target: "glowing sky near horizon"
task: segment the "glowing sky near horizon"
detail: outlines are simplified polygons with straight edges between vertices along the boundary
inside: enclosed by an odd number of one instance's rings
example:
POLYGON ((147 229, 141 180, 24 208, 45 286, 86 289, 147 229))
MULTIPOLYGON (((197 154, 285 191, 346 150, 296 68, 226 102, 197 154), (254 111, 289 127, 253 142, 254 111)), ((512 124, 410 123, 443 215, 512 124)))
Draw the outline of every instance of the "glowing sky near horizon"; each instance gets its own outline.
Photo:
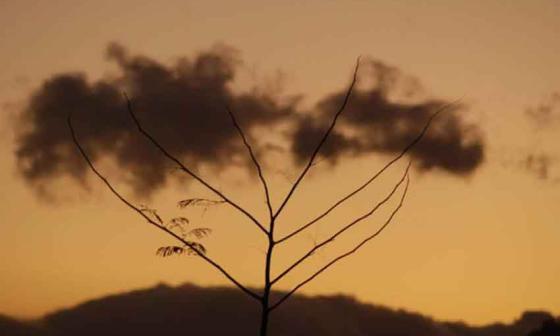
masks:
MULTIPOLYGON (((485 163, 466 179, 437 172, 413 173, 410 194, 394 225, 381 237, 345 263, 337 266, 303 289, 306 294, 346 293, 364 301, 421 312, 439 319, 460 319, 474 323, 512 320, 526 309, 544 309, 560 315, 559 211, 560 105, 548 124, 537 128, 525 112, 560 90, 560 26, 558 1, 268 1, 124 1, 0 1, 0 104, 0 183, 3 187, 0 203, 0 313, 16 316, 35 316, 99 296, 163 282, 174 284, 192 282, 201 285, 227 284, 226 280, 199 261, 189 258, 160 259, 154 256, 155 248, 170 242, 121 205, 93 178, 91 194, 82 191, 69 180, 57 181, 54 187, 64 191, 57 203, 42 202, 18 174, 15 156, 14 123, 29 94, 55 73, 85 71, 91 80, 111 75, 115 70, 103 57, 109 42, 118 41, 135 54, 147 55, 165 63, 221 43, 237 48, 244 62, 238 87, 274 81, 280 69, 285 93, 305 93, 304 106, 312 106, 318 98, 346 86, 357 55, 372 56, 418 78, 431 96, 452 100, 461 97, 470 106, 464 117, 482 128, 486 144, 485 163), (545 154, 552 160, 545 180, 524 168, 524 161, 530 154, 545 154)), ((192 215, 215 230, 207 244, 210 252, 249 286, 260 284, 264 240, 255 229, 226 207, 192 215)), ((315 167, 288 208, 280 232, 316 213, 366 178, 389 157, 375 156, 342 159, 335 168, 320 164, 315 167)), ((368 200, 381 197, 401 171, 403 162, 357 201, 319 229, 278 251, 277 270, 308 248, 336 222, 367 208, 368 200)), ((204 172, 215 184, 262 217, 266 216, 259 185, 242 174, 204 172)), ((188 195, 208 195, 193 184, 173 185, 156 195, 152 204, 163 212, 178 213, 174 203, 188 195)), ((336 254, 337 247, 313 257, 313 261, 279 287, 285 290, 336 254)), ((268 169, 276 206, 288 187, 285 176, 268 169)), ((367 225, 339 242, 342 247, 373 229, 367 225)), ((381 215, 368 224, 382 223, 381 215)))

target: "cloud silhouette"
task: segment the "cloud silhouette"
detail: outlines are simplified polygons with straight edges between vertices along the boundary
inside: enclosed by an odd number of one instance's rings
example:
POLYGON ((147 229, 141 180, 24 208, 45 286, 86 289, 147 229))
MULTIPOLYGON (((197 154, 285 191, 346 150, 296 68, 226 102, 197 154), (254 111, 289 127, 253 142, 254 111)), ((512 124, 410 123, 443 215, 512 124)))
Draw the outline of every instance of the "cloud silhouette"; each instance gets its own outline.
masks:
POLYGON ((229 87, 235 76, 237 61, 235 50, 225 47, 218 47, 199 54, 193 59, 182 58, 173 65, 167 66, 147 57, 129 55, 123 47, 112 43, 107 50, 107 58, 119 65, 120 77, 89 82, 83 74, 68 74, 56 75, 48 79, 32 96, 22 118, 22 126, 19 130, 16 154, 21 172, 27 181, 38 184, 56 176, 67 174, 82 181, 87 169, 82 159, 77 156, 75 147, 70 140, 65 118, 72 113, 80 140, 94 160, 104 156, 110 156, 125 170, 131 174, 130 181, 137 193, 147 193, 163 185, 168 177, 169 163, 136 132, 126 112, 122 92, 126 91, 132 100, 138 117, 147 129, 174 155, 187 159, 191 166, 210 163, 218 167, 230 165, 235 157, 243 150, 236 133, 225 110, 226 103, 236 112, 241 123, 249 130, 260 125, 269 125, 286 118, 292 113, 293 105, 282 106, 270 97, 261 93, 236 94, 229 87))
MULTIPOLYGON (((49 335, 58 336, 85 335, 162 335, 178 333, 203 336, 226 335, 256 335, 259 321, 259 305, 234 288, 203 288, 191 285, 172 287, 161 285, 150 289, 129 292, 93 300, 68 309, 49 314, 34 322, 36 329, 11 321, 8 325, 17 330, 27 331, 26 335, 49 335)), ((526 336, 530 331, 538 329, 546 321, 552 320, 553 316, 545 312, 527 312, 511 324, 499 323, 475 327, 459 322, 443 322, 415 313, 362 303, 343 295, 310 297, 295 295, 271 315, 270 335, 359 336, 373 335, 432 336, 526 336)), ((13 335, 6 330, 3 335, 13 335)))
MULTIPOLYGON (((353 92, 347 107, 341 117, 340 127, 334 130, 332 138, 327 142, 322 155, 335 161, 339 155, 346 153, 360 155, 373 152, 390 153, 398 153, 419 134, 430 117, 437 110, 450 102, 439 100, 423 100, 419 102, 401 103, 396 101, 400 91, 404 91, 404 98, 420 94, 422 90, 417 80, 409 78, 396 69, 378 61, 370 61, 368 79, 371 83, 366 89, 358 89, 353 92)), ((466 107, 461 105, 451 105, 445 113, 438 116, 433 123, 430 130, 419 144, 412 149, 410 153, 417 161, 420 169, 427 170, 437 168, 453 174, 464 175, 471 173, 484 161, 484 145, 480 129, 472 125, 467 125, 461 120, 458 112, 466 107)), ((308 118, 303 120, 294 134, 292 150, 299 162, 304 161, 317 143, 325 127, 343 101, 345 92, 336 92, 324 98, 318 103, 316 108, 319 112, 319 118, 312 120, 308 118)))
MULTIPOLYGON (((241 62, 236 51, 228 46, 219 46, 189 58, 182 58, 172 64, 164 64, 148 57, 130 55, 122 45, 112 43, 107 47, 106 58, 118 66, 118 75, 91 81, 82 73, 57 74, 48 79, 31 95, 18 123, 15 153, 19 170, 26 181, 38 190, 46 190, 52 178, 69 176, 84 184, 88 168, 73 144, 65 120, 68 115, 72 115, 80 141, 94 162, 107 157, 126 173, 125 179, 139 195, 148 195, 168 181, 172 164, 137 132, 127 113, 122 91, 131 98, 135 112, 143 125, 173 155, 185 160, 193 170, 206 164, 221 169, 236 164, 247 164, 248 157, 225 109, 229 104, 248 135, 260 128, 291 127, 291 131, 282 133, 296 162, 302 162, 323 132, 325 124, 342 99, 342 93, 336 92, 321 99, 317 106, 320 115, 314 119, 311 112, 298 110, 297 99, 280 99, 260 89, 239 93, 231 88, 241 62)), ((343 152, 358 155, 374 152, 390 153, 399 151, 420 131, 430 114, 446 101, 430 100, 417 103, 400 103, 392 100, 397 91, 407 99, 422 91, 418 80, 405 80, 399 70, 376 61, 367 62, 371 75, 365 76, 362 82, 373 82, 368 89, 358 89, 353 93, 348 108, 321 154, 329 156, 334 163, 343 152)), ((438 118, 427 136, 410 154, 418 159, 421 169, 439 168, 449 173, 463 175, 473 172, 483 161, 484 147, 478 128, 465 126, 456 113, 448 113, 438 118)), ((259 139, 263 149, 267 139, 259 139)))

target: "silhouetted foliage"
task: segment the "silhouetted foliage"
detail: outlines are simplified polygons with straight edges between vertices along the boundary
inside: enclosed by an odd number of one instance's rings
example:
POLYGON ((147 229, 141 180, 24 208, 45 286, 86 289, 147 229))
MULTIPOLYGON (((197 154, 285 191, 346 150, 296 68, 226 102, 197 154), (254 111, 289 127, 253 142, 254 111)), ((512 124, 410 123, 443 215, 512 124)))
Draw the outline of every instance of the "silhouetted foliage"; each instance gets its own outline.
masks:
POLYGON ((190 241, 190 246, 185 245, 183 246, 166 246, 158 248, 156 254, 163 257, 166 257, 174 255, 187 254, 189 255, 206 254, 206 248, 201 244, 196 242, 190 241))
POLYGON ((552 319, 548 319, 543 322, 541 327, 540 328, 529 333, 528 336, 559 336, 560 334, 560 324, 559 320, 552 319))

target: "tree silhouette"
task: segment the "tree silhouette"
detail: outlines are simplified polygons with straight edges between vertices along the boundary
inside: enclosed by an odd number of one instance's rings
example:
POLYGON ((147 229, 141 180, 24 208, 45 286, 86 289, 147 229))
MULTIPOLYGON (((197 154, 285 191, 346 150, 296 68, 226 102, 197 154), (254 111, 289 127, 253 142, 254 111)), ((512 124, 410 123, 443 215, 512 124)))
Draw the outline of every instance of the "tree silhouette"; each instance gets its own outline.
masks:
POLYGON ((549 320, 545 320, 542 324, 541 327, 529 333, 528 336, 555 336, 560 335, 560 322, 559 320, 551 319, 547 319, 549 320))
POLYGON ((209 228, 197 228, 186 231, 187 218, 181 217, 173 218, 166 224, 154 209, 135 205, 114 188, 107 178, 99 172, 81 144, 72 123, 72 117, 68 115, 67 122, 74 143, 92 171, 119 200, 156 228, 163 231, 178 241, 181 245, 160 247, 156 253, 162 256, 186 253, 198 256, 223 275, 239 289, 261 305, 261 318, 259 335, 263 336, 267 335, 270 313, 301 288, 338 262, 351 255, 380 234, 392 221, 402 206, 409 187, 409 171, 412 161, 409 162, 400 179, 386 196, 366 213, 354 219, 326 239, 317 244, 279 274, 273 277, 271 269, 274 249, 294 237, 318 223, 335 209, 355 196, 366 188, 384 172, 399 160, 424 137, 435 116, 457 102, 443 105, 432 114, 419 134, 397 155, 366 181, 311 220, 283 237, 275 237, 275 229, 280 216, 314 163, 317 156, 335 127, 349 100, 356 82, 359 65, 358 58, 352 78, 341 105, 334 115, 330 124, 317 144, 301 172, 281 202, 277 209, 273 209, 269 187, 261 166, 241 126, 238 122, 232 109, 226 105, 224 109, 228 114, 243 143, 254 166, 262 186, 269 216, 266 221, 259 220, 248 211, 185 165, 180 159, 172 154, 145 129, 133 110, 131 100, 125 95, 127 110, 137 129, 144 137, 179 169, 204 186, 220 199, 216 200, 196 198, 179 201, 179 207, 186 207, 199 205, 208 206, 221 203, 229 205, 245 216, 267 238, 264 275, 262 290, 258 292, 245 286, 228 271, 207 254, 203 244, 196 240, 210 233, 209 228), (290 290, 281 294, 276 301, 271 302, 271 289, 281 280, 319 250, 356 225, 372 216, 379 208, 392 199, 399 189, 403 189, 398 204, 380 227, 348 250, 330 261, 306 278, 302 280, 290 290))

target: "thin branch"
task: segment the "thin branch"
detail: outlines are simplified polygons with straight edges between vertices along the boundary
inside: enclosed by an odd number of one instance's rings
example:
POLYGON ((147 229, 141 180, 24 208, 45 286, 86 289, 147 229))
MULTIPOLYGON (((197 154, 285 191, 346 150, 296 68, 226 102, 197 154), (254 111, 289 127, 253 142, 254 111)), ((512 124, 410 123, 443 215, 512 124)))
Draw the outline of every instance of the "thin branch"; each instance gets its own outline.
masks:
POLYGON ((246 147, 255 166, 257 170, 259 178, 263 186, 266 199, 266 202, 270 217, 272 218, 273 214, 272 206, 268 186, 263 174, 261 166, 258 161, 253 151, 251 146, 248 141, 232 110, 226 104, 226 109, 245 146, 246 147))
POLYGON ((394 211, 391 214, 382 227, 378 229, 375 233, 366 238, 351 250, 339 256, 331 261, 305 280, 297 285, 274 304, 270 308, 271 311, 276 308, 302 287, 311 281, 327 269, 339 261, 349 256, 359 250, 363 246, 371 240, 378 236, 391 222, 394 217, 402 206, 406 195, 408 190, 409 182, 408 174, 407 176, 406 183, 404 192, 398 205, 394 211))
POLYGON ((116 197, 126 205, 145 219, 148 223, 165 232, 193 250, 196 254, 215 268, 241 290, 248 295, 256 300, 261 301, 261 297, 244 286, 232 276, 221 266, 203 253, 198 250, 198 248, 175 233, 166 227, 159 224, 153 220, 140 209, 123 197, 110 183, 96 168, 79 142, 75 133, 75 131, 72 125, 71 116, 68 116, 67 121, 73 141, 84 159, 95 174, 108 188, 116 197))
POLYGON ((434 112, 430 117, 422 130, 417 137, 406 146, 403 150, 363 184, 335 203, 324 212, 309 222, 278 240, 277 243, 279 244, 289 239, 310 227, 317 222, 329 214, 329 213, 364 189, 395 163, 398 161, 418 143, 426 134, 433 120, 442 112, 452 106, 456 105, 460 100, 460 99, 444 105, 434 112))
POLYGON ((354 86, 356 82, 360 59, 358 57, 353 75, 351 83, 347 91, 342 104, 339 109, 334 116, 330 125, 314 150, 307 164, 293 185, 285 198, 277 210, 273 217, 276 218, 281 212, 291 198, 296 189, 307 173, 313 164, 314 160, 334 128, 339 117, 344 110, 348 102, 354 86))
POLYGON ((383 200, 379 201, 371 210, 359 217, 354 220, 320 243, 316 245, 300 258, 275 278, 271 283, 274 284, 286 275, 300 264, 310 257, 319 249, 332 242, 339 236, 343 233, 362 221, 373 215, 380 207, 390 200, 397 190, 402 184, 405 180, 408 175, 409 169, 411 165, 412 161, 410 161, 405 170, 401 178, 398 182, 393 188, 386 196, 383 200))
POLYGON ((133 111, 131 102, 125 92, 124 96, 127 102, 128 111, 139 131, 143 135, 152 142, 152 144, 170 160, 176 163, 178 167, 220 197, 226 202, 249 218, 264 233, 268 235, 268 232, 256 218, 221 192, 207 182, 187 167, 178 159, 172 155, 149 133, 144 129, 133 111))

